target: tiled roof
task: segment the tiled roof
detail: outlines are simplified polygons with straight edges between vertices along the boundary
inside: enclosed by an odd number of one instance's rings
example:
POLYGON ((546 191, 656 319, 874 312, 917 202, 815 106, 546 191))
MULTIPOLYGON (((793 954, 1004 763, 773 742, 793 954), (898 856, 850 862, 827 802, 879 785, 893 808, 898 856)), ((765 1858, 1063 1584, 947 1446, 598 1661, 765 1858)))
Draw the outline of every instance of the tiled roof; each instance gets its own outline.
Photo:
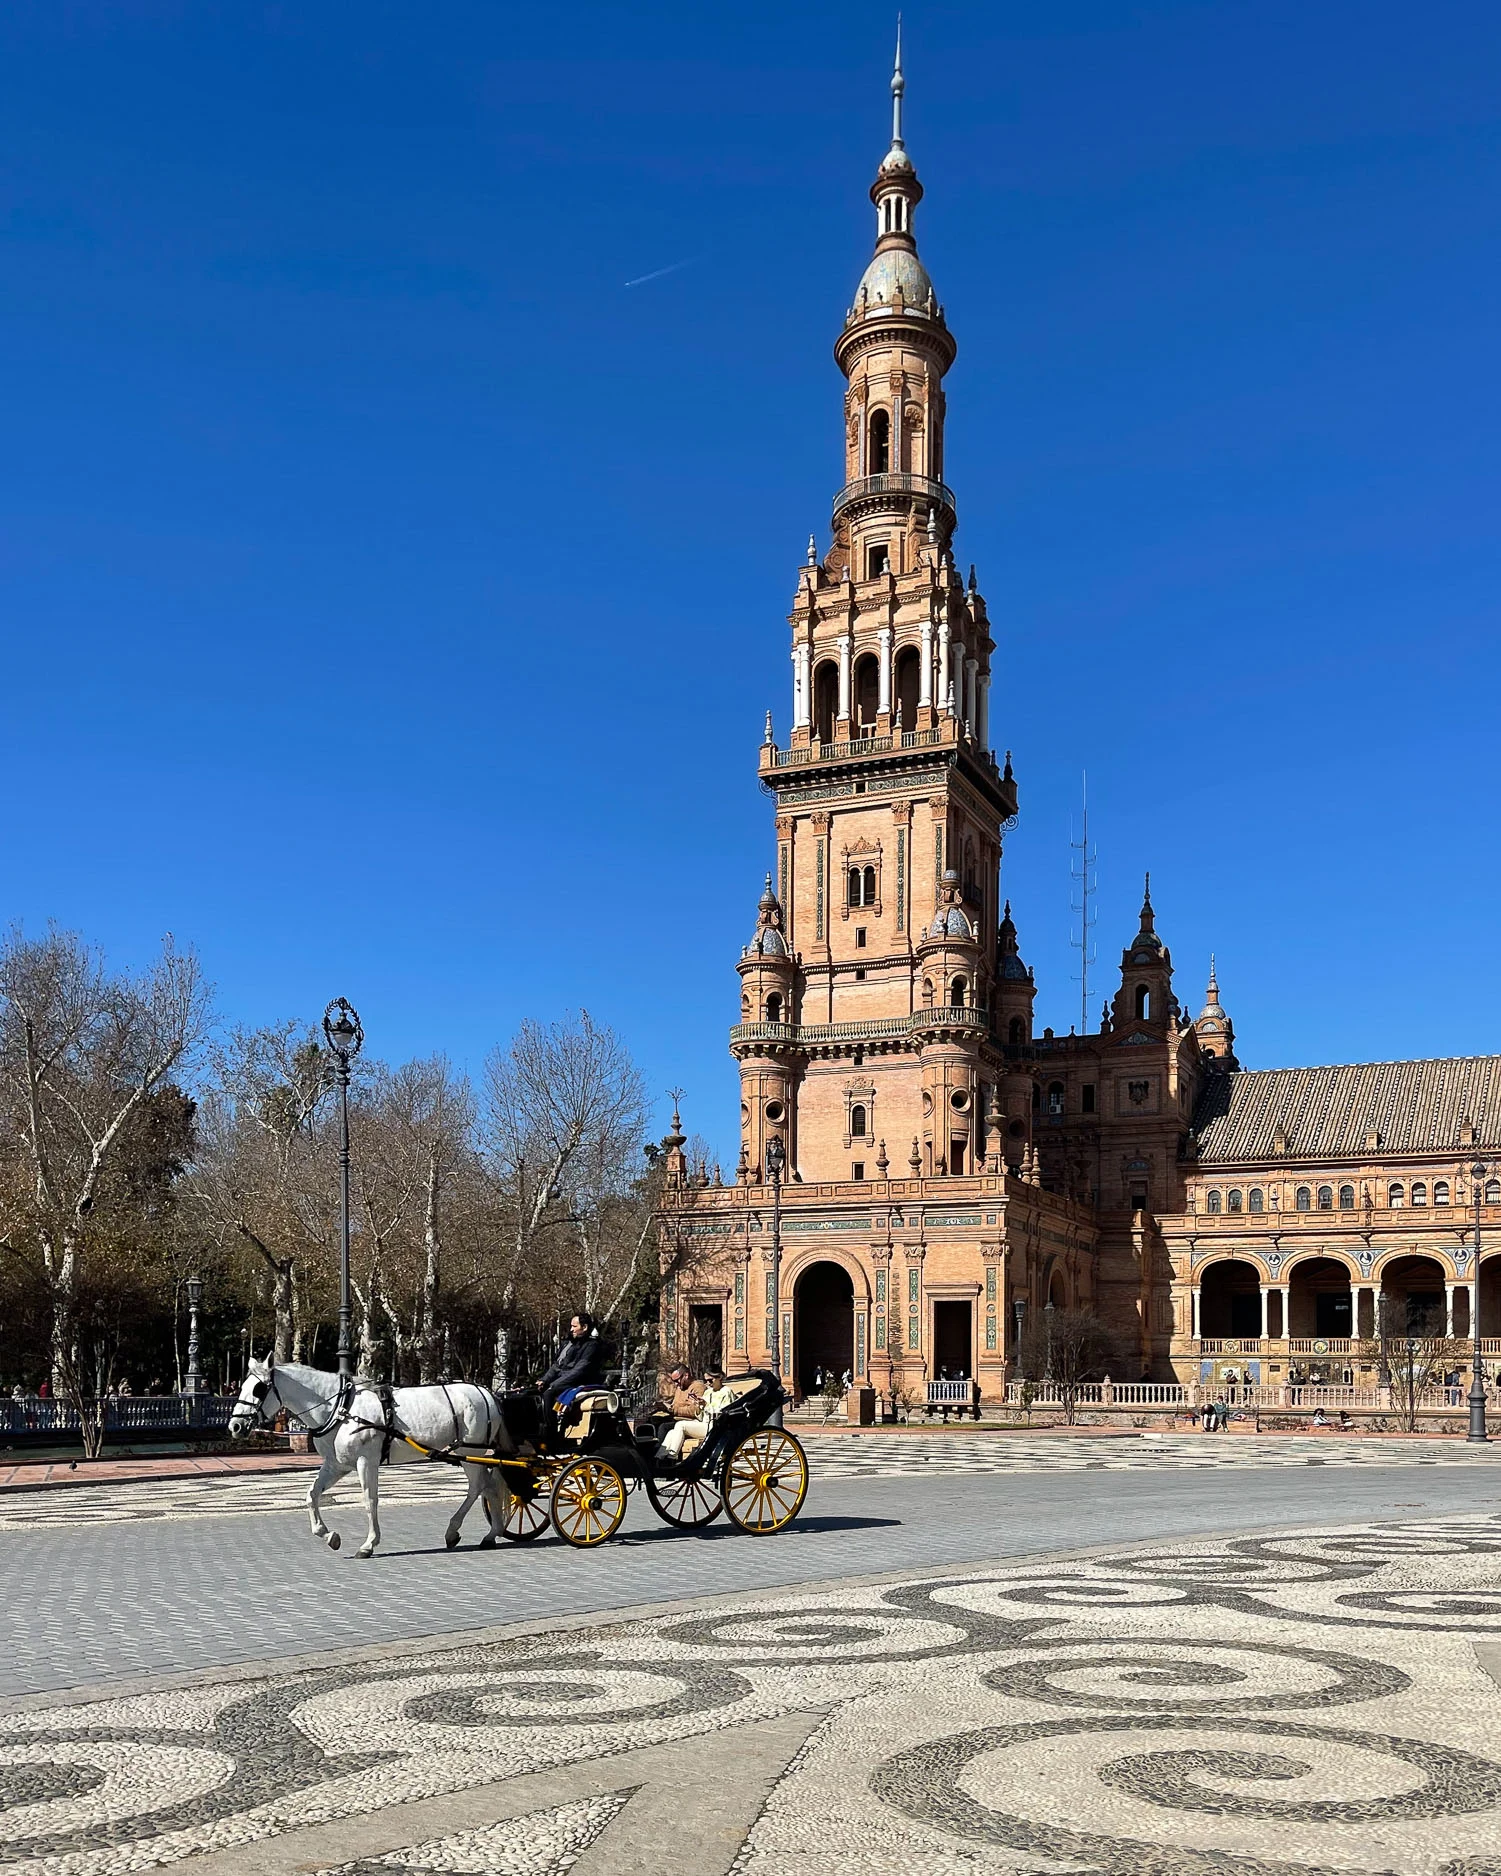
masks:
POLYGON ((1295 1159, 1356 1159, 1368 1156, 1367 1137, 1373 1128, 1379 1135, 1378 1153, 1461 1152, 1461 1123, 1473 1122, 1475 1147, 1493 1149, 1501 1145, 1501 1055, 1235 1072, 1211 1075, 1201 1091, 1193 1119, 1200 1165, 1228 1164, 1284 1157, 1295 1159), (1276 1148, 1279 1128, 1287 1136, 1284 1150, 1276 1148))

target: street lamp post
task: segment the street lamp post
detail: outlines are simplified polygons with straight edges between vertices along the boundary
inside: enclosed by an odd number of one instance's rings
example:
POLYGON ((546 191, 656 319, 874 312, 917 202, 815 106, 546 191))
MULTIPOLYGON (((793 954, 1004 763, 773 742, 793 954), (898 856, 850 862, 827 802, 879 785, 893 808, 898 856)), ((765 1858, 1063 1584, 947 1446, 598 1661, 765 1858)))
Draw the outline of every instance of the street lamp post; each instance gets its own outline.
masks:
POLYGON ((1488 1443, 1480 1316, 1480 1293, 1482 1242, 1482 1207, 1485 1179, 1488 1169, 1484 1162, 1477 1160, 1470 1168, 1474 1206, 1474 1264, 1471 1299, 1472 1377, 1468 1400, 1469 1416, 1467 1443, 1488 1443))
POLYGON ((1050 1297, 1044 1307, 1045 1327, 1045 1379, 1051 1380, 1053 1376, 1053 1325, 1054 1305, 1050 1297))
POLYGON ((351 1063, 362 1047, 363 1033, 356 1010, 342 996, 328 1005, 323 1018, 324 1035, 333 1061, 333 1073, 340 1100, 340 1151, 341 1241, 337 1366, 341 1378, 352 1373, 350 1338, 350 1149, 348 1103, 351 1063))
POLYGON ((195 1275, 189 1277, 186 1282, 189 1317, 187 1352, 187 1369, 183 1389, 188 1396, 195 1396, 205 1391, 200 1366, 199 1312, 202 1296, 202 1279, 195 1275))
POLYGON ((780 1313, 781 1213, 781 1184, 786 1161, 785 1146, 780 1136, 773 1134, 767 1143, 765 1152, 766 1168, 772 1191, 772 1240, 770 1282, 771 1326, 768 1341, 768 1353, 772 1370, 781 1379, 780 1313))

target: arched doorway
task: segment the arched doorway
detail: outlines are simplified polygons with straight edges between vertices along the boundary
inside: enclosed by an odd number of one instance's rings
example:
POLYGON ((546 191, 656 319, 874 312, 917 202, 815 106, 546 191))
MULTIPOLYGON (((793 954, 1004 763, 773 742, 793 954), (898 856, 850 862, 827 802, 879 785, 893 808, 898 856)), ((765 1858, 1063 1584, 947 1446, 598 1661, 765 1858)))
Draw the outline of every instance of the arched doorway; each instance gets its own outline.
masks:
POLYGON ((907 646, 897 653, 894 674, 894 698, 902 730, 911 732, 916 728, 920 697, 921 675, 920 655, 917 647, 907 646))
POLYGON ((857 726, 863 731, 874 730, 877 721, 880 679, 880 667, 876 656, 867 653, 857 659, 854 670, 854 707, 857 726))
POLYGON ((1303 1260, 1293 1267, 1288 1286, 1289 1323, 1287 1332, 1291 1338, 1328 1340, 1352 1338, 1353 1332, 1351 1281, 1349 1268, 1338 1260, 1320 1257, 1303 1260))
POLYGON ((795 1382, 798 1393, 805 1396, 819 1392, 818 1374, 853 1372, 854 1296, 852 1278, 842 1266, 828 1260, 811 1264, 798 1278, 794 1294, 795 1326, 795 1382))
POLYGON ((1480 1332, 1483 1338, 1501 1337, 1501 1256, 1488 1256, 1483 1259, 1480 1272, 1480 1332))
POLYGON ((1382 1269, 1380 1299, 1382 1333, 1387 1337, 1431 1337, 1446 1333, 1446 1281, 1443 1266, 1435 1259, 1419 1255, 1411 1255, 1392 1260, 1382 1269))
POLYGON ((1200 1292, 1199 1333, 1200 1337, 1252 1339, 1261 1336, 1260 1274, 1256 1266, 1244 1260, 1226 1259, 1211 1264, 1203 1273, 1200 1292))
POLYGON ((833 661, 824 661, 818 665, 814 677, 812 717, 814 732, 819 739, 826 742, 834 739, 839 696, 839 668, 833 661))

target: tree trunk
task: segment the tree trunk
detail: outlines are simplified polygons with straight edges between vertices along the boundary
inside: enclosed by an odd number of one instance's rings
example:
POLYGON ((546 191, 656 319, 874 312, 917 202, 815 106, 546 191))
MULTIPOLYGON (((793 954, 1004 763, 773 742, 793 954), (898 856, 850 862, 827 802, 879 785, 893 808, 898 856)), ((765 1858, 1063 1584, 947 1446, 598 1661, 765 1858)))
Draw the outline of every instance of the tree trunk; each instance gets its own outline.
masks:
POLYGON ((438 1371, 439 1339, 438 1313, 441 1257, 437 1201, 439 1174, 436 1154, 429 1156, 424 1227, 425 1256, 420 1319, 417 1338, 420 1382, 430 1384, 436 1380, 438 1371))

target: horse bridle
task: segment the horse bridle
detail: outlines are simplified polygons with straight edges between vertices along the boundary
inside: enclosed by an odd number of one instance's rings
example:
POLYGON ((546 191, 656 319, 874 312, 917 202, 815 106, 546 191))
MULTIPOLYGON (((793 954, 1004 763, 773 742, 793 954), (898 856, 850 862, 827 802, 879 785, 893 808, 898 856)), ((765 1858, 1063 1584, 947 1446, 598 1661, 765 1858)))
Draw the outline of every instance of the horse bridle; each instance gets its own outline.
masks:
POLYGON ((265 1403, 268 1395, 276 1399, 278 1410, 296 1415, 311 1438, 319 1438, 349 1416, 349 1406, 355 1391, 354 1379, 349 1376, 341 1377, 337 1395, 328 1418, 319 1427, 309 1424, 304 1415, 290 1406, 280 1394, 275 1382, 274 1354, 267 1360, 267 1374, 251 1391, 256 1416, 251 1429, 270 1427, 277 1416, 266 1414, 265 1403))

